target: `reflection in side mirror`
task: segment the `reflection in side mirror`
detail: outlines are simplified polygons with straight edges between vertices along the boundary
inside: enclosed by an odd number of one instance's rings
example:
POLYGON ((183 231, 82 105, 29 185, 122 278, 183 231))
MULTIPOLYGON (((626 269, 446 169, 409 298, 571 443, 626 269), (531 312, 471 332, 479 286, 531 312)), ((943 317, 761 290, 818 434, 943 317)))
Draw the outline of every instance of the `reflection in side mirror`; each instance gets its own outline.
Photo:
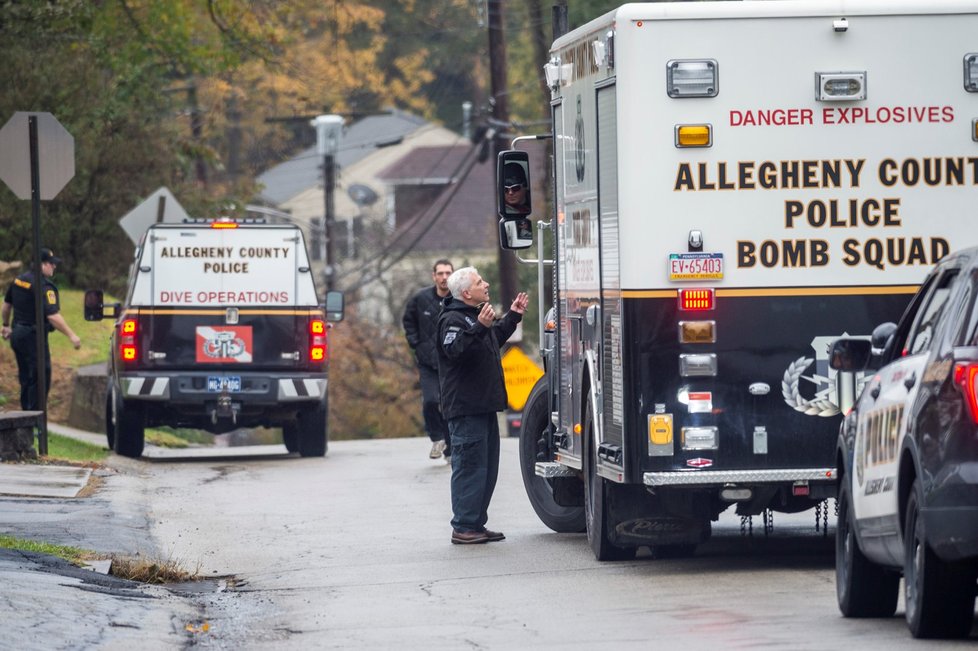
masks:
POLYGON ((343 320, 344 316, 344 294, 340 291, 333 290, 326 293, 325 302, 325 310, 327 322, 339 322, 343 320))
POLYGON ((84 297, 84 317, 86 321, 100 321, 108 317, 116 320, 121 312, 122 307, 120 303, 113 303, 108 306, 104 305, 104 294, 102 290, 86 290, 84 297), (106 307, 110 308, 106 315, 106 307))
POLYGON ((529 158, 527 152, 508 150, 499 153, 497 163, 497 216, 508 219, 531 215, 532 209, 529 168, 529 158))
POLYGON ((84 295, 84 319, 87 321, 101 321, 104 316, 104 295, 102 290, 87 290, 84 295))
POLYGON ((870 359, 872 346, 871 342, 864 339, 851 339, 843 338, 835 341, 830 349, 829 364, 833 370, 848 372, 858 372, 865 369, 870 359))
POLYGON ((512 250, 525 249, 533 245, 533 228, 531 220, 527 218, 519 218, 517 219, 499 219, 499 228, 500 246, 504 249, 512 250))

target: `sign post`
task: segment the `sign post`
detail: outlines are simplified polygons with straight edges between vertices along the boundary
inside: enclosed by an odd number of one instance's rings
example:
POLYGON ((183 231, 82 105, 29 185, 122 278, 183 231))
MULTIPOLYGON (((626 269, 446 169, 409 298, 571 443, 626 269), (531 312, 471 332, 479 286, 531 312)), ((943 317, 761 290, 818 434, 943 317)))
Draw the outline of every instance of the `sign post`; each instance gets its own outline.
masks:
POLYGON ((38 437, 38 453, 47 455, 47 417, 46 322, 43 309, 44 283, 40 259, 41 241, 40 218, 40 201, 53 199, 74 175, 74 139, 50 113, 16 112, 0 130, 0 177, 20 199, 30 199, 32 203, 33 257, 32 269, 35 310, 35 322, 37 367, 36 372, 38 405, 42 414, 38 437))

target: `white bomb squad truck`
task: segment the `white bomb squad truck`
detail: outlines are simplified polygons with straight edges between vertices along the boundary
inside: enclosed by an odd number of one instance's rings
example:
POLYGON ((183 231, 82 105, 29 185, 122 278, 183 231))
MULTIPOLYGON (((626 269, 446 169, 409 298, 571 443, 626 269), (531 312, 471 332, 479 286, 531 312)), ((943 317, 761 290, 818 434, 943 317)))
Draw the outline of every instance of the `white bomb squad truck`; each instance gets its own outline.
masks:
POLYGON ((144 428, 153 426, 190 427, 221 434, 242 427, 281 427, 286 448, 303 456, 323 456, 327 448, 327 379, 329 322, 342 320, 342 293, 328 292, 326 306, 320 305, 301 229, 292 225, 267 225, 250 220, 216 219, 150 226, 137 247, 124 302, 105 307, 102 290, 88 290, 85 299, 85 320, 99 320, 108 315, 116 320, 112 336, 105 426, 110 447, 123 456, 140 457, 144 448, 144 428))
MULTIPOLYGON (((524 480, 531 503, 544 523, 556 531, 585 531, 599 561, 631 557, 641 545, 658 554, 689 554, 710 535, 711 523, 732 504, 743 518, 763 514, 766 533, 775 513, 814 509, 826 525, 828 500, 836 495, 835 445, 845 396, 863 380, 828 368, 828 346, 841 335, 867 337, 880 321, 896 321, 927 272, 946 253, 978 241, 978 3, 972 0, 747 1, 627 4, 557 39, 544 70, 552 91, 554 216, 547 223, 505 213, 503 181, 499 183, 501 246, 524 249, 537 240, 538 264, 553 263, 552 328, 541 335, 546 373, 524 407, 521 453, 524 480), (552 231, 553 248, 544 247, 542 230, 552 231)), ((499 154, 499 179, 507 164, 527 166, 528 154, 514 150, 499 154)))

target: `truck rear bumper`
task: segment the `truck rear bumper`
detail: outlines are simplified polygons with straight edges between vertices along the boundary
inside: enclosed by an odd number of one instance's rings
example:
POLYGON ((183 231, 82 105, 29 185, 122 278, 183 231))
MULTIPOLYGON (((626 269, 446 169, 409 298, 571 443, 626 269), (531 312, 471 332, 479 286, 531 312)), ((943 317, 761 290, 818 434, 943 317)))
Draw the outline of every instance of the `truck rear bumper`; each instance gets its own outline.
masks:
POLYGON ((135 377, 120 376, 120 387, 121 397, 127 400, 154 401, 164 401, 179 404, 202 404, 216 399, 223 392, 208 390, 208 378, 233 376, 240 379, 240 390, 227 392, 233 401, 245 403, 259 403, 308 402, 322 400, 326 395, 327 381, 326 376, 240 373, 189 373, 185 374, 142 375, 135 377))
POLYGON ((776 469, 696 471, 647 472, 643 474, 643 483, 648 486, 674 486, 738 484, 779 483, 797 481, 835 481, 837 474, 835 468, 814 468, 810 469, 776 469))

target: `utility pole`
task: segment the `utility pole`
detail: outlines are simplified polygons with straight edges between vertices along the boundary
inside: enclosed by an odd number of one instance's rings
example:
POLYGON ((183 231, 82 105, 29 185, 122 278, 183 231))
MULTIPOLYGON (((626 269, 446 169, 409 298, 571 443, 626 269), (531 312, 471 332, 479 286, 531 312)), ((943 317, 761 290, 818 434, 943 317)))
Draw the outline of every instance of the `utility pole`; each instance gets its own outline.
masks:
MULTIPOLYGON (((493 119, 497 125, 509 124, 508 91, 506 69, 506 54, 503 29, 504 0, 487 0, 491 93, 490 101, 493 119)), ((504 310, 515 297, 517 292, 517 273, 515 256, 511 252, 500 247, 498 260, 499 274, 499 298, 504 310)), ((510 148, 506 133, 497 133, 493 136, 492 149, 493 154, 492 161, 494 167, 499 152, 510 148)), ((496 196, 495 184, 492 189, 492 196, 496 196)))
POLYGON ((317 132, 317 151, 323 160, 323 174, 324 194, 323 245, 325 249, 322 256, 325 261, 324 277, 326 292, 334 289, 335 268, 333 228, 335 219, 334 197, 335 179, 335 157, 338 150, 344 121, 342 116, 335 115, 320 115, 311 121, 317 132))

